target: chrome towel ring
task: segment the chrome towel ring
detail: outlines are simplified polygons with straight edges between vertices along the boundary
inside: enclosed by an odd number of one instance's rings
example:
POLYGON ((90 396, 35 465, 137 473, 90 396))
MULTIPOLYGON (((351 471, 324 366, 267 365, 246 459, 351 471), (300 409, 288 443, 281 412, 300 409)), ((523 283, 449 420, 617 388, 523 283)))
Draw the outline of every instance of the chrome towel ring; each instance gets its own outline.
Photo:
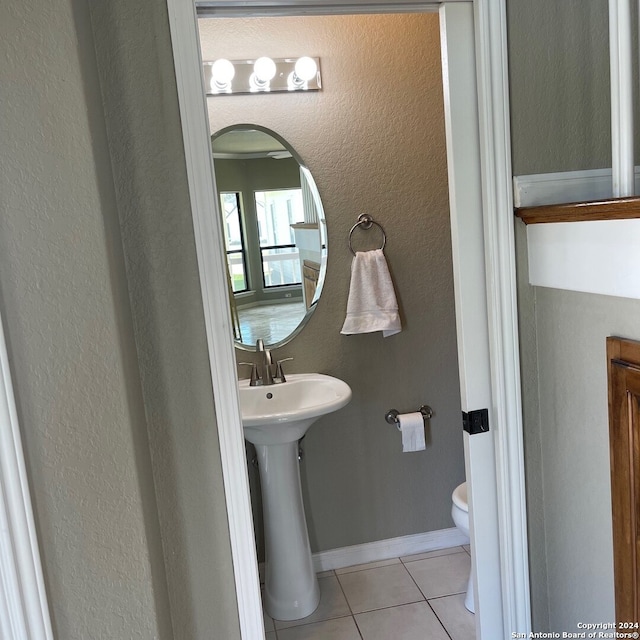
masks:
POLYGON ((384 250, 386 243, 386 234, 382 226, 377 222, 368 214, 363 213, 358 216, 358 220, 349 231, 349 248, 354 257, 356 254, 352 246, 352 234, 357 227, 361 225, 363 229, 368 230, 375 224, 381 231, 383 236, 382 245, 379 249, 384 250))

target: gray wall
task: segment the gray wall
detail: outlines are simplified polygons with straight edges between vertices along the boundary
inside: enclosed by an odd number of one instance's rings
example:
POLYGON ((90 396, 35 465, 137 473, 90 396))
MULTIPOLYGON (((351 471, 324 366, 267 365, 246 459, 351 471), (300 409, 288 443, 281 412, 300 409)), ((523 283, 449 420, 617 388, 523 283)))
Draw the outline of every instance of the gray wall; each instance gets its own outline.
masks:
POLYGON ((2 145, 0 155, 0 292, 40 545, 56 638, 83 640, 87 638, 169 638, 171 629, 145 423, 111 172, 89 19, 86 3, 55 0, 40 3, 4 2, 0 9, 0 83, 3 88, 2 145))
MULTIPOLYGON (((525 447, 530 536, 531 580, 534 622, 536 630, 576 631, 576 622, 614 621, 605 338, 612 334, 640 340, 640 301, 530 287, 526 279, 526 240, 523 225, 517 222, 520 278, 521 338, 525 424, 525 447)), ((523 0, 508 0, 508 21, 514 174, 519 174, 610 167, 607 0, 574 0, 560 3, 550 0, 533 3, 523 0)))
POLYGON ((608 0, 541 0, 535 3, 524 0, 507 0, 513 164, 514 175, 611 167, 611 156, 608 32, 608 0))
POLYGON ((214 628, 219 637, 233 639, 239 635, 229 536, 203 314, 166 7, 164 0, 135 4, 126 0, 90 1, 109 148, 112 161, 140 371, 175 639, 208 638, 214 628))
POLYGON ((526 229, 523 223, 516 221, 517 286, 523 421, 524 427, 523 439, 524 444, 529 560, 532 617, 534 629, 549 629, 549 608, 547 588, 547 575, 544 498, 542 490, 543 477, 542 456, 542 446, 540 428, 540 405, 538 385, 538 361, 536 323, 536 305, 535 288, 528 285, 528 275, 526 229))
MULTIPOLYGON (((288 370, 324 372, 345 379, 353 388, 353 399, 345 409, 317 422, 309 431, 304 443, 303 488, 313 550, 323 550, 454 526, 450 518, 451 492, 464 476, 453 293, 438 15, 406 15, 263 19, 208 19, 200 23, 204 59, 256 57, 266 52, 275 58, 306 54, 320 56, 324 87, 320 93, 229 96, 208 99, 212 132, 235 123, 254 123, 267 127, 284 137, 307 164, 317 183, 327 218, 329 259, 326 279, 319 307, 304 330, 277 355, 295 357, 288 370), (405 330, 389 339, 378 335, 340 336, 348 292, 351 257, 347 242, 349 230, 361 212, 368 212, 385 227, 388 239, 385 251, 396 286, 405 330), (383 420, 387 409, 415 410, 425 402, 435 409, 426 452, 402 454, 399 432, 383 420)), ((354 234, 358 248, 379 247, 379 237, 373 231, 354 234)))
MULTIPOLYGON (((176 630, 184 623, 185 638, 214 621, 224 638, 238 638, 226 525, 210 398, 192 248, 185 209, 188 202, 177 127, 175 89, 170 71, 168 30, 161 0, 130 8, 125 2, 91 3, 91 18, 83 1, 55 0, 34 7, 11 1, 0 8, 1 84, 12 100, 4 100, 0 162, 0 291, 47 586, 58 638, 171 638, 168 601, 176 630)), ((321 421, 309 432, 304 476, 315 548, 326 548, 448 526, 449 491, 462 477, 454 330, 441 115, 407 92, 412 111, 398 115, 398 84, 377 88, 378 102, 354 99, 371 89, 363 85, 338 95, 331 83, 345 71, 347 57, 323 54, 324 99, 331 98, 343 117, 319 116, 320 129, 305 134, 306 114, 284 126, 287 115, 317 98, 287 96, 287 111, 258 122, 284 134, 312 168, 329 214, 331 259, 326 291, 308 328, 281 355, 295 355, 297 371, 312 368, 346 378, 355 390, 353 403, 333 419, 321 421), (345 304, 349 256, 345 246, 347 230, 364 209, 387 226, 389 258, 403 310, 406 331, 394 338, 338 336, 345 304), (425 453, 400 455, 398 435, 381 420, 388 407, 413 408, 426 401, 435 406, 430 445, 425 453)), ((522 324, 528 491, 531 523, 545 516, 532 535, 532 584, 536 627, 575 630, 575 621, 612 620, 604 338, 613 333, 638 339, 639 302, 521 286, 522 309, 533 310, 522 324)), ((607 166, 609 159, 605 0, 530 3, 526 0, 508 0, 515 174, 607 166)), ((402 24, 405 52, 431 61, 415 87, 428 87, 440 105, 439 51, 422 51, 424 28, 437 40, 437 22, 423 18, 402 24)), ((342 39, 372 53, 383 49, 380 28, 373 24, 327 41, 333 53, 342 39)), ((519 229, 520 258, 527 250, 519 229)), ((292 54, 287 44, 272 54, 292 54)))
POLYGON ((2 147, 0 154, 0 291, 47 588, 56 637, 61 639, 240 638, 213 406, 166 11, 163 0, 142 3, 54 0, 34 3, 4 2, 0 9, 0 82, 3 88, 2 147))

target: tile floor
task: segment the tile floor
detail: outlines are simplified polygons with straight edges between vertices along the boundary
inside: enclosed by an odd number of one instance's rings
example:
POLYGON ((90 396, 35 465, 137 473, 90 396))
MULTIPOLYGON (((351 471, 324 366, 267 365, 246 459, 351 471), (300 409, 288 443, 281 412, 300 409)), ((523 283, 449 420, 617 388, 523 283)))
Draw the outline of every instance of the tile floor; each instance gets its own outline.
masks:
POLYGON ((475 617, 464 608, 463 602, 470 568, 469 547, 454 547, 448 549, 339 569, 318 574, 321 592, 320 604, 314 613, 302 620, 285 622, 271 619, 265 612, 265 629, 268 640, 475 640, 475 617))
POLYGON ((243 344, 254 345, 257 339, 261 338, 267 344, 273 344, 287 337, 299 324, 306 313, 306 308, 304 302, 295 302, 291 303, 269 304, 246 308, 238 308, 241 335, 243 344))

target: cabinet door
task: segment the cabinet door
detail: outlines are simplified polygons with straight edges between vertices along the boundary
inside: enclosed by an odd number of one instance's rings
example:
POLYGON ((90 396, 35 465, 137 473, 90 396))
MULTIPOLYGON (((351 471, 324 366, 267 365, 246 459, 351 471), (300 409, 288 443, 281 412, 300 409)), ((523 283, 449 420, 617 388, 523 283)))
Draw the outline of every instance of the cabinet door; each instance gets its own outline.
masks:
POLYGON ((319 264, 308 260, 304 260, 303 267, 304 298, 307 310, 311 306, 316 290, 319 278, 320 266, 319 264))
POLYGON ((617 621, 637 622, 640 608, 639 577, 639 548, 638 530, 640 522, 640 343, 616 338, 607 338, 609 392, 610 452, 611 467, 615 597, 617 621))

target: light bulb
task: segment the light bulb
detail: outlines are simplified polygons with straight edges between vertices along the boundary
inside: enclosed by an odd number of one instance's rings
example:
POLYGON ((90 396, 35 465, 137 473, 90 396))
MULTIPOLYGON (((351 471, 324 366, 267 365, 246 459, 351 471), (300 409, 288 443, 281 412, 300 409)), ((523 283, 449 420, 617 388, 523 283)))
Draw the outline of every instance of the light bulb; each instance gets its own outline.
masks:
POLYGON ((267 83, 276 75, 276 64, 271 58, 264 56, 257 59, 254 64, 254 73, 259 81, 267 83))
POLYGON ((292 71, 287 78, 287 83, 288 91, 295 91, 304 89, 305 85, 304 81, 297 77, 295 71, 292 71))
POLYGON ((317 65, 314 59, 307 56, 303 56, 296 61, 294 69, 296 75, 301 81, 307 82, 312 79, 313 79, 317 72, 317 65))
POLYGON ((218 59, 211 65, 211 89, 214 91, 228 91, 231 87, 231 82, 235 74, 235 67, 228 59, 218 59))

